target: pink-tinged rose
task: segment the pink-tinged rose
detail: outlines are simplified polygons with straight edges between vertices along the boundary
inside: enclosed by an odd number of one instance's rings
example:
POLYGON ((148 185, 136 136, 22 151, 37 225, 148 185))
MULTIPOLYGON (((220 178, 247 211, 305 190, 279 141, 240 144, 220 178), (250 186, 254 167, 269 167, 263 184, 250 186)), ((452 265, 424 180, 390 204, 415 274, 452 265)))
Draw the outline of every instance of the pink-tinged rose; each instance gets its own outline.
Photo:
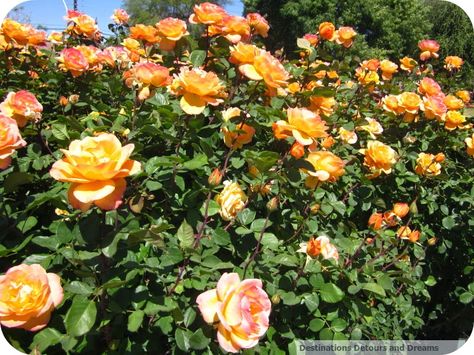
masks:
POLYGON ((439 56, 438 52, 440 48, 440 46, 438 42, 434 40, 423 40, 418 43, 418 46, 421 52, 420 55, 420 60, 425 61, 429 59, 430 58, 438 58, 439 56))
POLYGON ((11 156, 15 151, 15 150, 26 146, 26 142, 22 138, 19 131, 17 123, 14 119, 8 117, 0 113, 0 169, 6 169, 10 165, 11 161, 11 156))
POLYGON ((49 174, 56 180, 72 183, 68 193, 69 201, 73 207, 86 212, 93 204, 104 210, 110 210, 118 208, 122 203, 122 198, 126 188, 125 177, 138 173, 141 169, 141 164, 129 158, 134 148, 134 144, 129 144, 123 147, 120 142, 113 134, 102 133, 95 137, 87 137, 82 140, 75 140, 70 143, 69 150, 62 150, 65 156, 60 160, 54 163, 49 174))
POLYGON ((246 19, 248 23, 252 29, 254 33, 259 35, 265 38, 268 37, 269 25, 265 18, 260 15, 261 14, 255 13, 248 13, 246 17, 246 19))
POLYGON ((269 317, 271 310, 271 303, 267 294, 262 288, 262 282, 258 279, 248 279, 241 281, 237 273, 224 273, 221 277, 217 284, 217 288, 205 292, 199 295, 196 301, 204 319, 208 323, 214 323, 218 322, 217 329, 218 329, 217 336, 220 346, 226 351, 236 353, 242 349, 246 349, 254 347, 265 333, 269 326, 269 317))
POLYGON ((43 110, 43 108, 36 98, 35 95, 25 90, 21 90, 17 92, 10 92, 7 96, 5 100, 0 104, 0 112, 9 117, 15 119, 19 127, 24 127, 29 120, 36 121, 41 119, 41 113, 43 110))
POLYGON ((209 25, 220 25, 225 17, 229 16, 225 10, 221 7, 215 4, 207 2, 205 2, 198 5, 195 5, 193 9, 195 14, 190 15, 189 22, 193 24, 197 24, 199 23, 209 25))
POLYGON ((115 9, 113 14, 111 17, 111 18, 116 24, 120 25, 127 24, 129 20, 130 17, 128 13, 123 9, 115 9))
POLYGON ((30 265, 23 264, 9 268, 5 275, 0 276, 0 325, 7 327, 12 327, 25 329, 31 331, 37 331, 45 327, 49 321, 51 316, 51 312, 62 302, 63 296, 63 290, 60 284, 60 280, 59 276, 53 273, 47 273, 42 266, 35 264, 30 265))
POLYGON ((59 63, 59 67, 63 70, 70 71, 73 77, 77 77, 81 75, 89 69, 89 61, 85 56, 79 49, 73 48, 66 48, 61 51, 59 58, 57 58, 59 63))

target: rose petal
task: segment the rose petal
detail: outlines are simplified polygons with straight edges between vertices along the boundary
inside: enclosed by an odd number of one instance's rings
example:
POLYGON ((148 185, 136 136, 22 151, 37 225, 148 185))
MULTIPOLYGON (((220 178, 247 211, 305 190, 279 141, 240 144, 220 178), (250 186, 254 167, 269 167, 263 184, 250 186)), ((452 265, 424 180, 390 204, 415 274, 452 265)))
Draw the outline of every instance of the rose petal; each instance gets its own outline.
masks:
POLYGON ((196 300, 198 307, 201 312, 205 322, 210 323, 214 323, 217 319, 217 309, 219 300, 218 299, 216 289, 213 289, 202 293, 198 296, 196 300))

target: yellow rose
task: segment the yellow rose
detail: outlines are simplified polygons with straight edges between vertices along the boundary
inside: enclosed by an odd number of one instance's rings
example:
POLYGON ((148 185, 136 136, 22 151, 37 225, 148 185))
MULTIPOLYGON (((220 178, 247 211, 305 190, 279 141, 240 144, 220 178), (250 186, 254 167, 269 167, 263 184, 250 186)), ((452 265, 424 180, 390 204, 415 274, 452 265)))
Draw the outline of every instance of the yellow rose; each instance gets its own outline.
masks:
POLYGON ((227 180, 223 182, 224 188, 219 195, 216 196, 216 202, 220 205, 220 209, 219 213, 224 220, 229 221, 235 218, 238 213, 244 208, 248 198, 243 191, 238 183, 227 180))

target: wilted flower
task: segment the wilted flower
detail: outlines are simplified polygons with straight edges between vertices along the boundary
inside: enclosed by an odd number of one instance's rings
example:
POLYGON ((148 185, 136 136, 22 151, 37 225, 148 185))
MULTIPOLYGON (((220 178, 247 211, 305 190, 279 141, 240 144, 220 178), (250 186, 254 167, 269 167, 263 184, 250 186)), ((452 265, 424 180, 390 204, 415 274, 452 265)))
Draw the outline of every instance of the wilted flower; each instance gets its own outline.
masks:
POLYGON ((340 127, 338 131, 339 136, 338 134, 337 138, 341 139, 344 143, 350 144, 354 144, 357 142, 358 138, 358 137, 355 131, 349 131, 342 127, 340 127))
POLYGON ((48 323, 50 319, 52 311, 62 302, 63 296, 63 290, 60 284, 60 280, 59 276, 53 273, 47 273, 41 265, 37 264, 27 265, 26 263, 9 268, 5 275, 0 276, 0 325, 7 327, 12 327, 25 329, 31 331, 37 331, 45 327, 48 323))
POLYGON ((247 197, 237 182, 233 182, 229 180, 223 181, 224 188, 219 195, 216 196, 216 202, 220 205, 220 209, 219 213, 224 220, 229 221, 235 218, 240 211, 244 208, 248 198, 247 197))
POLYGON ((382 134, 383 130, 383 128, 379 122, 375 119, 368 117, 364 118, 368 123, 368 125, 364 125, 356 127, 357 130, 362 130, 368 132, 370 136, 372 139, 376 139, 376 135, 378 135, 382 134))
POLYGON ((217 323, 217 337, 220 347, 228 352, 236 353, 243 349, 251 348, 257 345, 260 338, 264 335, 268 328, 269 324, 269 317, 271 310, 271 303, 269 297, 263 289, 261 280, 257 279, 248 279, 241 281, 237 273, 224 273, 218 282, 216 288, 200 294, 196 300, 197 304, 205 322, 212 324, 217 323))

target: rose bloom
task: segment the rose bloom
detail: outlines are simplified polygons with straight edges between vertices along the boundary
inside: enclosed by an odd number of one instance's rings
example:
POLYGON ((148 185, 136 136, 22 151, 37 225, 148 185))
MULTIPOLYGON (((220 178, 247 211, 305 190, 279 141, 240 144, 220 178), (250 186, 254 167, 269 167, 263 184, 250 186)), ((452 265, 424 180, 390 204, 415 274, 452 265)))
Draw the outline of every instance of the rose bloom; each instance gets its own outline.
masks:
POLYGON ((254 45, 250 44, 245 44, 240 42, 236 45, 230 47, 230 56, 229 61, 234 64, 239 65, 239 69, 241 72, 240 67, 241 64, 253 64, 256 55, 260 53, 260 49, 254 45))
POLYGON ((447 107, 444 103, 442 98, 438 96, 432 96, 428 97, 424 97, 423 102, 420 106, 420 110, 424 111, 426 119, 432 119, 436 118, 438 120, 443 120, 447 111, 447 107))
POLYGON ((405 112, 411 113, 414 114, 418 113, 420 106, 422 102, 420 96, 415 93, 411 92, 403 92, 402 94, 398 95, 398 103, 399 107, 403 108, 405 112))
POLYGON ((420 234, 420 232, 415 230, 412 231, 409 226, 401 226, 397 231, 397 235, 400 239, 409 240, 414 243, 418 241, 420 234))
POLYGON ((163 38, 160 42, 160 48, 168 51, 173 50, 177 42, 184 36, 190 35, 187 30, 187 26, 185 22, 181 20, 176 18, 168 17, 158 22, 156 25, 159 35, 163 38))
POLYGON ((60 56, 57 58, 59 63, 59 67, 63 70, 71 72, 73 77, 77 77, 81 75, 89 69, 89 63, 87 59, 79 49, 73 48, 65 48, 60 52, 60 56))
POLYGON ((400 68, 403 70, 408 71, 412 71, 418 64, 413 58, 407 57, 403 57, 405 58, 400 59, 400 64, 401 62, 400 68))
POLYGON ((259 51, 254 58, 253 64, 244 64, 239 67, 239 70, 248 78, 252 80, 264 80, 266 85, 271 88, 276 88, 285 87, 289 78, 289 74, 277 58, 273 57, 269 52, 263 51, 259 51))
POLYGON ((123 9, 115 9, 111 18, 114 22, 115 23, 119 25, 127 24, 129 20, 130 17, 128 13, 123 9))
POLYGON ((303 36, 304 39, 307 39, 311 46, 317 46, 317 45, 319 41, 319 37, 315 34, 312 34, 308 33, 303 36))
POLYGON ((351 27, 340 27, 336 32, 336 41, 337 43, 342 45, 346 48, 348 48, 352 46, 354 39, 354 38, 357 34, 357 32, 351 27))
POLYGON ((265 18, 259 14, 257 13, 248 13, 246 17, 246 19, 248 23, 252 29, 254 33, 259 35, 265 38, 268 37, 269 25, 265 18))
POLYGON ((26 146, 26 142, 22 138, 18 128, 17 122, 13 119, 4 115, 5 114, 0 113, 0 169, 6 169, 11 163, 11 156, 15 151, 15 150, 26 146))
POLYGON ((225 87, 220 82, 218 76, 214 73, 195 68, 191 69, 183 67, 178 75, 176 75, 170 89, 175 95, 182 96, 180 103, 181 108, 188 114, 195 115, 199 114, 203 112, 207 104, 215 106, 219 105, 227 95, 225 92, 225 87))
POLYGON ((262 282, 258 279, 248 279, 241 281, 237 273, 224 273, 218 282, 216 288, 202 293, 197 297, 196 302, 205 321, 210 324, 218 322, 217 329, 217 339, 222 349, 228 352, 236 353, 243 349, 251 348, 258 344, 259 339, 264 335, 268 328, 269 324, 269 317, 271 310, 271 302, 268 296, 262 287, 262 282))
POLYGON ((94 19, 88 15, 75 11, 69 10, 67 15, 65 19, 74 24, 68 27, 68 31, 70 31, 78 35, 82 35, 90 39, 95 39, 100 36, 98 28, 96 23, 94 19))
POLYGON ((134 149, 134 144, 129 144, 123 147, 114 134, 102 133, 94 137, 87 137, 81 140, 75 140, 70 143, 69 150, 60 150, 65 154, 62 159, 54 163, 49 174, 56 180, 72 183, 68 192, 68 199, 72 206, 86 212, 93 204, 104 210, 112 210, 118 208, 122 203, 122 197, 126 188, 125 177, 138 173, 141 169, 141 164, 129 158, 134 149))
POLYGON ((422 53, 420 55, 420 60, 425 61, 432 57, 434 58, 438 58, 439 56, 438 52, 440 48, 440 46, 438 42, 434 40, 423 40, 418 43, 418 46, 422 53))
POLYGON ((222 127, 221 131, 223 132, 224 136, 224 142, 226 146, 232 149, 238 149, 242 148, 244 144, 247 144, 251 142, 253 137, 255 133, 255 129, 251 126, 243 123, 237 125, 235 131, 231 131, 226 127, 222 127))
POLYGON ((139 90, 139 99, 142 100, 147 99, 150 95, 150 86, 151 89, 168 86, 172 80, 169 74, 169 69, 163 66, 150 62, 143 62, 137 64, 123 75, 127 87, 138 86, 139 90))
POLYGON ((333 114, 335 109, 336 101, 334 97, 312 96, 310 98, 310 104, 309 109, 315 112, 323 115, 327 117, 333 114))
POLYGON ((374 59, 365 60, 362 62, 360 66, 365 69, 368 70, 373 71, 377 71, 380 65, 380 61, 378 59, 372 58, 374 59))
POLYGON ((446 106, 448 110, 459 110, 463 108, 464 106, 464 102, 460 99, 455 96, 450 94, 445 97, 443 101, 446 106))
POLYGON ((383 128, 381 124, 375 119, 368 117, 364 118, 368 123, 368 125, 365 125, 356 127, 357 130, 362 130, 368 132, 370 136, 372 139, 376 139, 376 135, 378 135, 382 134, 383 130, 383 128))
POLYGON ((342 127, 340 127, 338 131, 339 136, 338 134, 337 138, 341 139, 344 143, 350 144, 354 144, 357 142, 358 138, 358 137, 355 131, 349 131, 342 127))
POLYGON ((301 252, 307 254, 307 263, 311 259, 315 258, 320 255, 322 255, 324 259, 333 259, 337 262, 339 258, 338 250, 330 241, 328 237, 323 235, 316 238, 312 237, 308 242, 304 242, 299 244, 300 248, 297 252, 301 252))
POLYGON ((102 53, 100 49, 96 47, 91 45, 88 46, 82 45, 75 47, 75 49, 79 50, 83 55, 86 59, 89 65, 89 66, 88 70, 94 72, 99 72, 102 70, 102 66, 100 62, 100 58, 99 54, 102 53))
POLYGON ((221 7, 217 5, 207 2, 205 2, 198 5, 195 5, 193 9, 194 13, 189 18, 189 23, 196 24, 200 23, 208 25, 220 25, 224 19, 224 18, 228 16, 227 12, 221 7))
POLYGON ((28 36, 28 44, 34 46, 45 46, 46 44, 46 32, 38 30, 35 29, 31 27, 28 36))
POLYGON ((304 148, 305 146, 297 142, 295 142, 290 149, 290 153, 295 159, 299 159, 303 157, 305 153, 305 149, 304 148))
POLYGON ((130 38, 143 41, 148 45, 150 45, 161 42, 161 38, 159 35, 158 28, 157 30, 154 26, 150 26, 141 24, 138 24, 130 28, 130 38))
POLYGON ((28 265, 26 264, 10 267, 4 275, 0 276, 0 323, 2 326, 20 328, 31 331, 37 331, 45 327, 49 321, 53 310, 62 302, 63 296, 63 290, 61 286, 59 276, 53 273, 47 273, 41 265, 37 264, 28 265))
POLYGON ((418 87, 418 92, 423 95, 430 96, 434 96, 442 94, 442 91, 440 85, 434 80, 428 77, 425 77, 419 82, 418 87))
POLYGON ((445 63, 444 68, 450 71, 460 69, 461 67, 464 63, 463 59, 457 56, 447 56, 444 61, 445 63))
POLYGON ((36 121, 41 119, 41 115, 43 108, 36 98, 35 95, 25 90, 21 90, 17 92, 12 92, 8 93, 7 97, 0 105, 0 112, 9 117, 13 118, 17 122, 19 127, 24 127, 29 120, 36 121))
POLYGON ((288 122, 281 120, 273 123, 272 127, 274 134, 277 139, 284 139, 288 137, 293 136, 298 143, 306 146, 314 143, 315 138, 327 137, 327 128, 326 123, 320 116, 309 110, 304 108, 288 108, 287 111, 288 122))
POLYGON ((409 212, 409 205, 406 203, 400 203, 400 202, 394 204, 392 210, 393 213, 400 218, 402 218, 406 216, 409 212))
POLYGON ((235 44, 242 40, 247 41, 250 37, 251 28, 246 19, 240 16, 228 16, 224 18, 224 19, 220 28, 220 33, 228 40, 232 43, 235 44))
POLYGON ((473 156, 474 158, 474 132, 471 137, 466 138, 465 141, 467 148, 466 149, 467 154, 473 156))
POLYGON ((427 176, 430 177, 439 175, 441 172, 441 166, 436 160, 436 156, 432 154, 426 153, 419 153, 416 162, 417 164, 415 168, 415 172, 419 175, 427 176))
POLYGON ((361 149, 360 152, 365 154, 364 161, 364 165, 368 167, 371 170, 372 174, 369 178, 374 178, 378 176, 382 173, 389 174, 392 170, 392 166, 397 162, 398 156, 396 152, 389 146, 379 141, 368 141, 366 149, 361 149))
POLYGON ((30 28, 28 26, 8 18, 7 18, 2 22, 1 31, 6 38, 8 42, 14 41, 17 45, 23 46, 28 43, 28 37, 30 32, 30 28))
POLYGON ((399 106, 399 101, 398 96, 392 95, 386 95, 382 100, 382 106, 384 110, 394 113, 395 115, 399 115, 404 113, 404 108, 399 106))
POLYGON ((330 22, 324 22, 319 25, 319 31, 320 37, 326 40, 333 41, 336 39, 336 33, 335 26, 330 22))
POLYGON ((457 96, 462 99, 465 104, 469 103, 470 101, 470 96, 469 91, 465 90, 460 90, 456 92, 456 96, 457 96))
POLYGON ((224 188, 219 195, 216 196, 215 200, 220 206, 219 212, 222 218, 227 221, 233 220, 242 209, 244 208, 248 198, 243 191, 238 183, 228 180, 223 182, 224 188))
POLYGON ((288 85, 287 89, 290 93, 294 94, 301 91, 301 88, 299 83, 297 82, 293 82, 289 84, 288 85))
POLYGON ((368 222, 368 226, 374 229, 374 230, 378 230, 382 228, 384 220, 382 213, 374 212, 369 218, 368 222))
POLYGON ((445 117, 445 129, 450 130, 454 130, 457 128, 464 128, 463 123, 467 121, 464 115, 457 111, 448 111, 445 117))
POLYGON ((344 169, 345 165, 344 161, 340 158, 334 154, 328 151, 317 151, 315 152, 310 152, 306 159, 313 167, 315 171, 311 171, 304 169, 302 169, 305 173, 309 175, 306 179, 305 183, 307 187, 314 188, 321 182, 329 181, 330 182, 335 182, 340 176, 344 175, 345 171, 344 169))
POLYGON ((380 68, 382 72, 382 76, 383 80, 391 80, 394 73, 398 72, 398 65, 393 62, 390 61, 385 59, 380 62, 380 68))
POLYGON ((379 83, 380 79, 379 76, 376 71, 368 71, 360 67, 356 69, 356 78, 357 76, 359 82, 363 85, 370 85, 379 83))
POLYGON ((63 42, 63 34, 62 32, 52 31, 48 36, 47 40, 53 44, 62 44, 63 42))

